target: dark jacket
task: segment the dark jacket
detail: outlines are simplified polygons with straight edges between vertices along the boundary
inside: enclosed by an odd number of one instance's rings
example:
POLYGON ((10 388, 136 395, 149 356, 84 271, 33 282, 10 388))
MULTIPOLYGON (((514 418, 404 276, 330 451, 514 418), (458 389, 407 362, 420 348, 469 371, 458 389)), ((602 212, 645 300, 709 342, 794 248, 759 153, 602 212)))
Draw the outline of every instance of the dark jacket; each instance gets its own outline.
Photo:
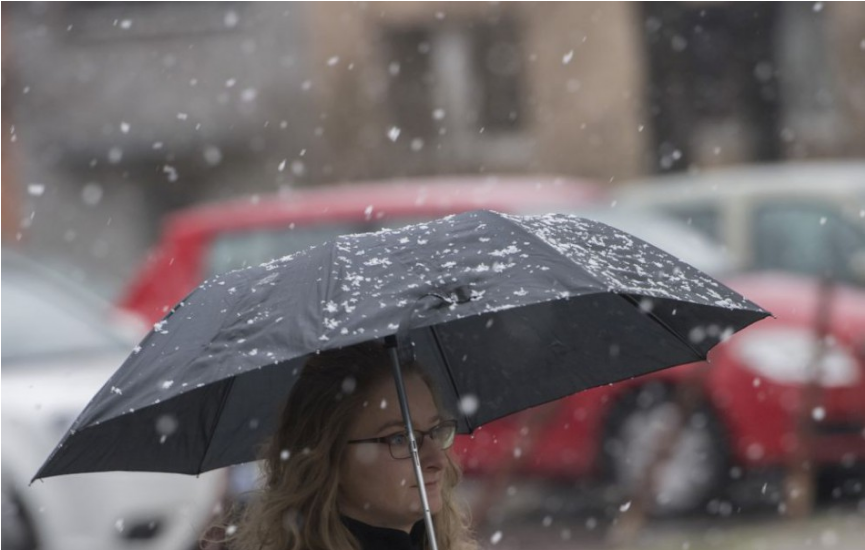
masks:
POLYGON ((342 516, 343 523, 358 540, 363 550, 423 550, 426 535, 424 521, 422 520, 414 524, 410 533, 399 530, 372 526, 354 519, 342 516))

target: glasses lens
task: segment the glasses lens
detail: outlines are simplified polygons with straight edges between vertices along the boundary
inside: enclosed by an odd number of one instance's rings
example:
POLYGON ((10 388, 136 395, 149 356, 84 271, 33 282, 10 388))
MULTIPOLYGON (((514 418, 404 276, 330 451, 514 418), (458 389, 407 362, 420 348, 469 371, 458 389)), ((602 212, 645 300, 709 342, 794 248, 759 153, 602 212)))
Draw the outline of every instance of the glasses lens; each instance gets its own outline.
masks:
MULTIPOLYGON (((415 431, 415 438, 418 443, 419 450, 427 437, 431 439, 436 447, 443 450, 449 449, 454 443, 457 428, 456 421, 451 420, 441 423, 430 430, 426 435, 423 432, 415 431)), ((389 445, 391 456, 396 459, 405 459, 411 457, 409 438, 404 434, 398 434, 389 439, 389 445)))
POLYGON ((389 441, 390 452, 392 457, 396 459, 400 459, 409 458, 411 455, 409 440, 408 436, 404 434, 398 434, 398 435, 391 437, 389 441))
POLYGON ((445 450, 451 447, 454 443, 456 431, 456 421, 448 421, 442 423, 431 431, 430 436, 439 448, 445 450))

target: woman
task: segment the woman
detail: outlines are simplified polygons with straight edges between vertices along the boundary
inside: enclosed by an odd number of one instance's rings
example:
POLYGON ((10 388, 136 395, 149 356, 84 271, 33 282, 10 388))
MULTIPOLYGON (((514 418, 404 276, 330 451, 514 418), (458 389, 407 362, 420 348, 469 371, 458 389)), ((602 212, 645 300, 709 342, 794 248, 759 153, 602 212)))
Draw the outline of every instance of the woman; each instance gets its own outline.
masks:
MULTIPOLYGON (((419 493, 386 348, 378 344, 368 343, 323 353, 310 358, 292 390, 282 414, 279 430, 264 448, 265 485, 245 510, 236 529, 229 529, 229 545, 236 550, 333 550, 419 549, 428 548, 419 493)), ((421 465, 439 550, 466 550, 477 548, 468 531, 467 520, 455 503, 454 490, 461 473, 446 450, 453 442, 455 423, 442 411, 429 381, 416 363, 405 367, 403 373, 409 406, 418 442, 421 465)))

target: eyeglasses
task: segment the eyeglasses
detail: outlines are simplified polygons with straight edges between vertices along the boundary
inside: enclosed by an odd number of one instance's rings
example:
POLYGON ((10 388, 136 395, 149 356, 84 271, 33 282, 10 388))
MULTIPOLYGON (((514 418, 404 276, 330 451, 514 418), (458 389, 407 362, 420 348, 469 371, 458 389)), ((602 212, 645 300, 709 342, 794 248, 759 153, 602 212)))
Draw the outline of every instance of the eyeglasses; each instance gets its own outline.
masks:
MULTIPOLYGON (((436 447, 441 450, 449 449, 454 444, 457 426, 456 420, 448 420, 440 423, 426 431, 414 430, 414 434, 419 451, 422 446, 426 437, 430 438, 436 447)), ((349 444, 368 443, 388 444, 391 456, 395 459, 405 459, 411 457, 411 451, 407 432, 400 432, 388 436, 373 438, 353 440, 348 441, 349 444)))

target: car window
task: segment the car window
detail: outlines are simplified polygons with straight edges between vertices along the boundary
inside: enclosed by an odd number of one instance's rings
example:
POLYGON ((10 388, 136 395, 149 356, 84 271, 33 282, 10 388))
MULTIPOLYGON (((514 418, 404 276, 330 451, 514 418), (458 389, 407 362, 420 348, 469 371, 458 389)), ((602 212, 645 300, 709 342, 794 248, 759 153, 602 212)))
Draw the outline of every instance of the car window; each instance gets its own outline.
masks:
POLYGON ((662 207, 663 212, 675 218, 688 225, 713 241, 718 243, 722 242, 720 223, 720 215, 717 207, 710 205, 695 205, 693 206, 672 206, 662 207))
POLYGON ((3 293, 2 322, 2 360, 5 368, 19 361, 54 355, 90 354, 114 351, 129 351, 125 340, 111 331, 108 325, 84 303, 80 303, 53 286, 38 279, 23 273, 14 273, 4 268, 2 279, 3 293))
POLYGON ((207 263, 207 277, 223 273, 232 270, 260 264, 304 249, 310 246, 332 240, 340 235, 376 231, 386 228, 395 229, 407 225, 428 221, 427 217, 388 217, 381 219, 374 219, 367 222, 346 223, 323 220, 318 223, 294 227, 274 229, 258 229, 221 233, 213 242, 208 254, 207 263))
POLYGON ((329 223, 274 229, 260 229, 221 233, 213 242, 208 254, 206 271, 208 277, 232 270, 261 264, 277 258, 297 252, 313 245, 322 243, 343 234, 361 232, 370 230, 359 223, 329 223))
POLYGON ((840 211, 829 204, 780 203, 760 206, 754 213, 754 267, 758 269, 777 269, 818 276, 829 275, 848 283, 860 284, 849 262, 855 253, 865 251, 865 230, 841 216, 840 211))

